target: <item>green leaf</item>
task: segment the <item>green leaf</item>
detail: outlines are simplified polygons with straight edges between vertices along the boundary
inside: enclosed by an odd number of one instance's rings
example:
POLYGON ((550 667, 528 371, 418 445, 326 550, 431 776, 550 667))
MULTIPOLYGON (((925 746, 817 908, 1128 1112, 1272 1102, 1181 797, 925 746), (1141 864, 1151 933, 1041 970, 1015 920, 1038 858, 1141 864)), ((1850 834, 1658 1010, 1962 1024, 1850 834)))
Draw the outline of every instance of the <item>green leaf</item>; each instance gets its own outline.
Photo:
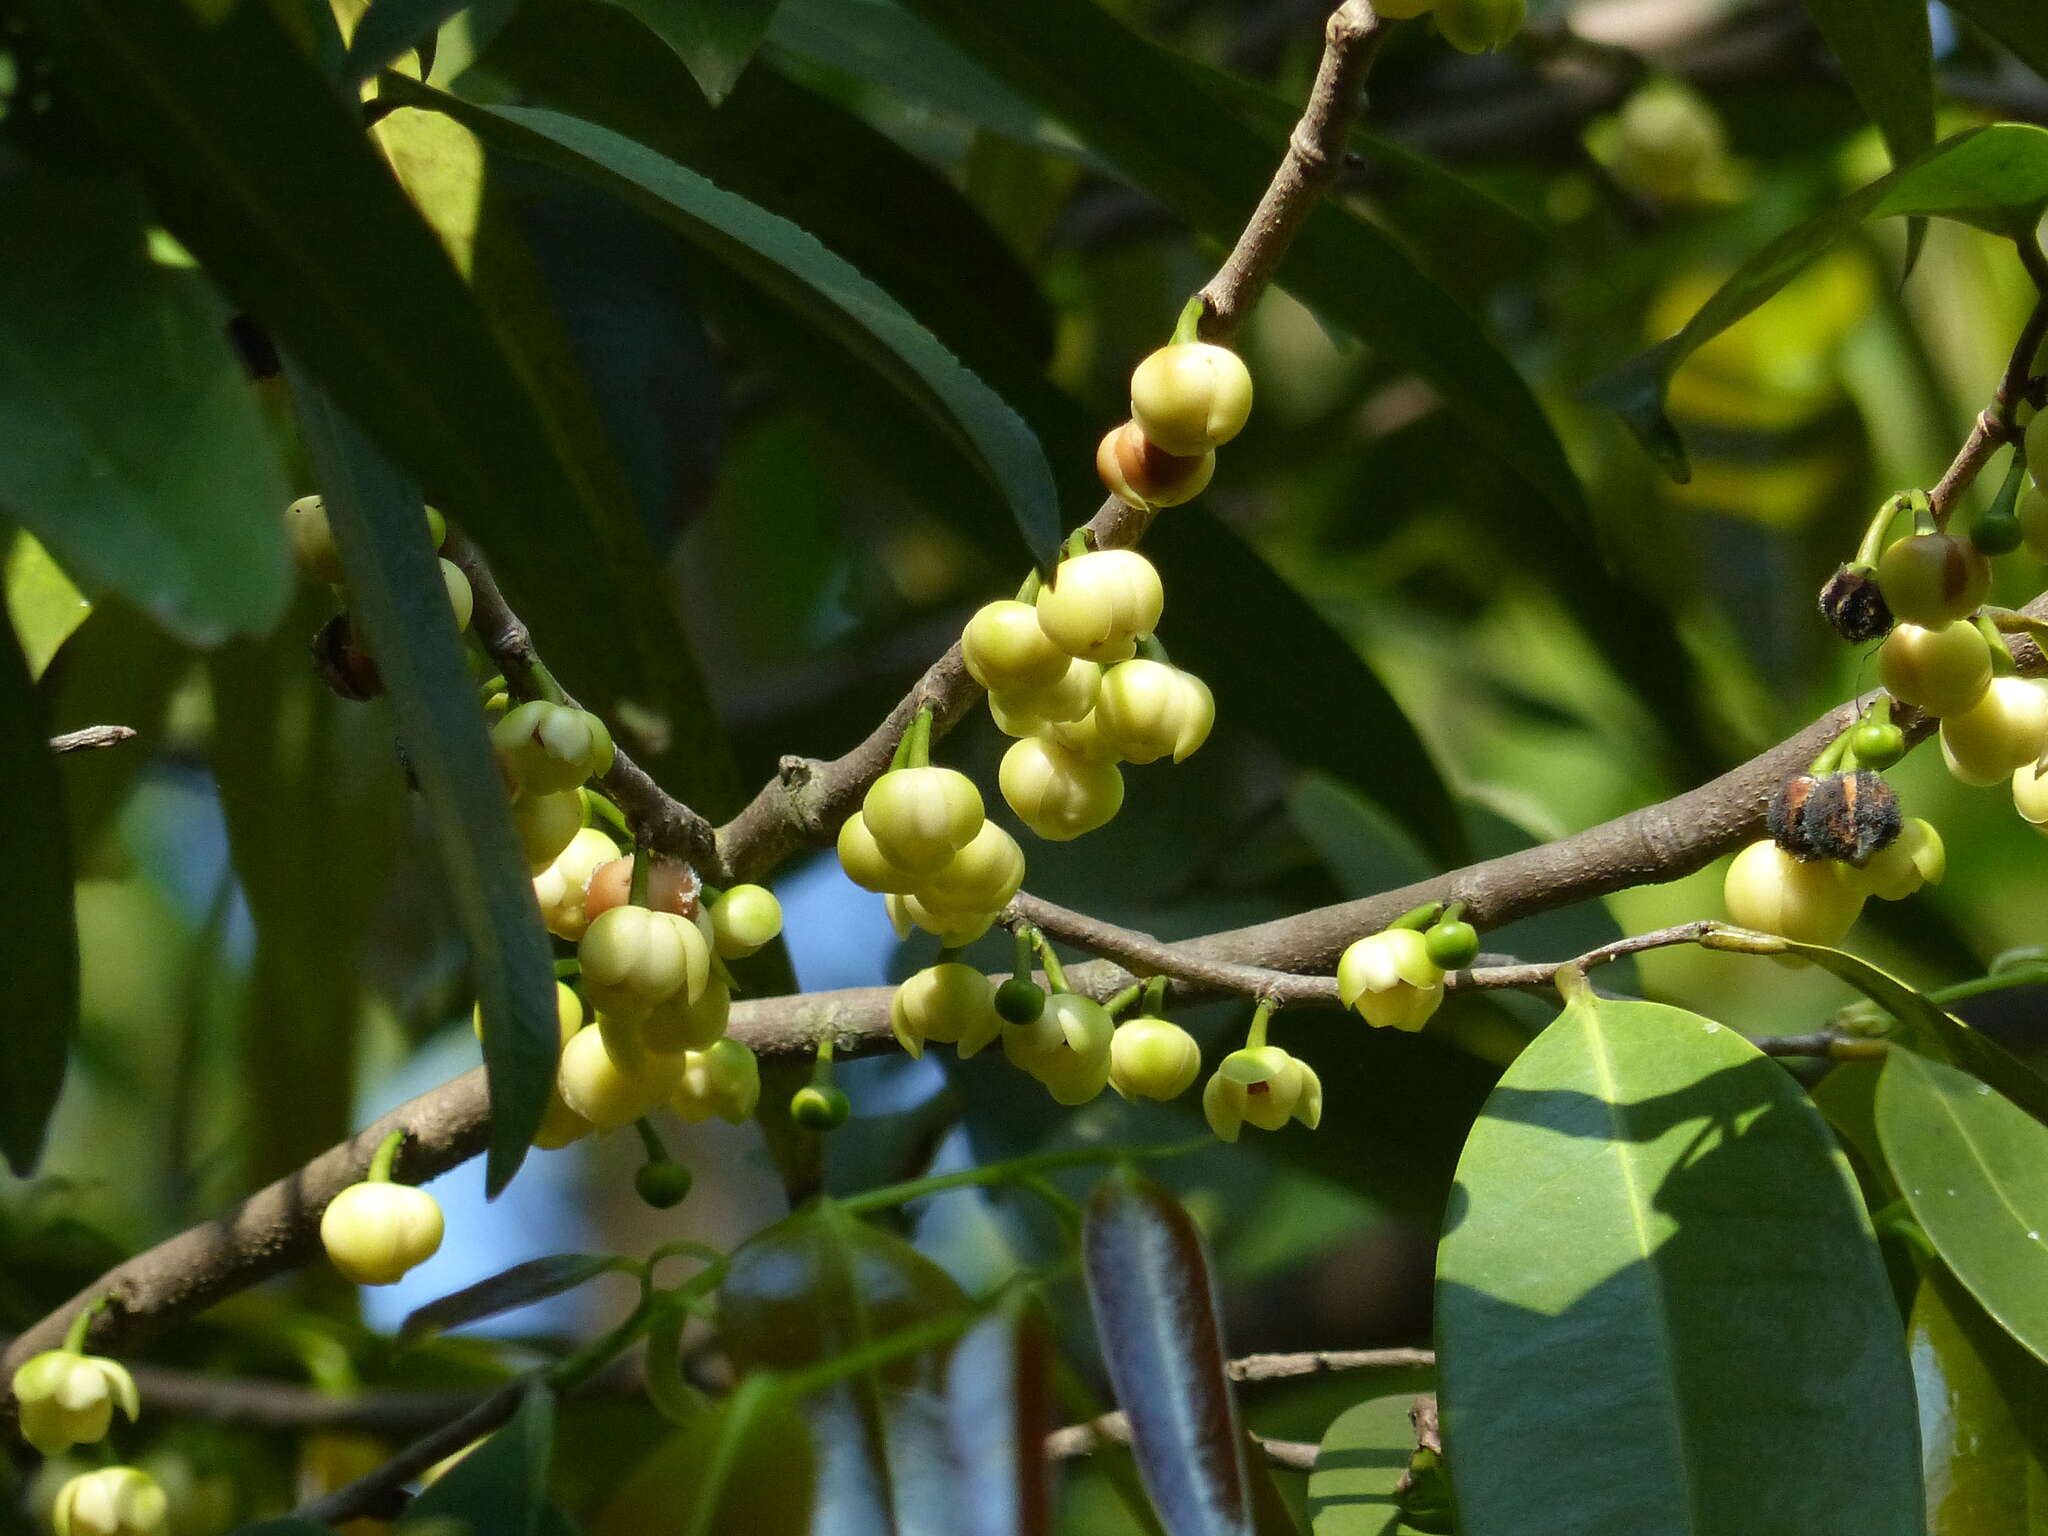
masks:
POLYGON ((1036 1310, 1018 1308, 996 1312, 970 1330, 955 1345, 946 1376, 946 1421, 950 1444, 959 1469, 961 1536, 1046 1536, 1052 1529, 1052 1492, 1044 1441, 1055 1427, 1051 1378, 1051 1348, 1045 1325, 1036 1310))
POLYGON ((1164 632, 1176 659, 1204 678, 1216 693, 1221 717, 1245 721, 1296 765, 1324 770, 1359 789, 1449 865, 1465 862, 1466 844, 1457 807, 1429 752, 1386 687, 1352 645, 1238 534, 1200 508, 1182 509, 1147 547, 1172 597, 1164 632), (1291 657, 1294 665, 1270 666, 1274 654, 1291 657))
POLYGON ((1916 1219, 1946 1263, 1994 1319, 2037 1356, 2048 1361, 2048 1128, 1968 1073, 1910 1050, 1896 1047, 1887 1055, 1877 1097, 1877 1130, 1889 1166, 1916 1219))
POLYGON ((79 1002, 79 951, 75 920, 72 864, 59 774, 44 715, 11 623, 0 611, 0 803, 8 807, 8 876, 0 902, 0 926, 8 936, 8 1018, 0 1037, 0 1149, 17 1176, 28 1177, 39 1158, 47 1124, 62 1087, 69 1046, 77 1026, 79 1002))
POLYGON ((345 60, 345 75, 351 83, 363 82, 410 50, 427 46, 443 24, 467 7, 471 0, 374 0, 354 29, 345 60))
POLYGON ((1948 1276, 1936 1274, 1921 1286, 1909 1323, 1909 1345, 1919 1397, 1929 1536, 2036 1536, 2048 1527, 2048 1467, 2042 1456, 2043 1430, 2048 1428, 2048 1368, 2016 1346, 1948 1276))
POLYGON ((634 15, 663 40, 685 64, 709 102, 715 106, 723 102, 759 48, 775 15, 779 0, 634 0, 607 0, 634 15))
MULTIPOLYGON (((1172 59, 1089 0, 1040 0, 1028 7, 992 6, 976 0, 907 0, 907 8, 1021 94, 1039 103, 1135 182, 1211 239, 1233 242, 1274 172, 1276 158, 1270 144, 1188 84, 1172 59)), ((1572 524, 1585 524, 1584 495, 1547 418, 1526 383, 1473 319, 1390 238, 1348 208, 1326 202, 1311 215, 1280 270, 1282 284, 1328 319, 1358 335, 1390 361, 1426 379, 1467 429, 1572 524)), ((1159 317, 1162 342, 1172 317, 1159 317)))
POLYGON ((2038 75, 2048 80, 2048 16, 2034 0, 1948 0, 1950 9, 1974 22, 2003 44, 2038 75))
POLYGON ((1086 1204, 1081 1254, 1096 1334, 1117 1403, 1129 1421, 1132 1449, 1152 1502, 1171 1536, 1249 1536, 1252 1528, 1242 1432, 1226 1371, 1219 1301, 1201 1236, 1186 1211, 1168 1191, 1126 1167, 1107 1176, 1086 1204))
MULTIPOLYGON (((889 1336, 965 1310, 966 1299, 953 1279, 909 1245, 823 1201, 765 1230, 736 1251, 720 1291, 721 1336, 740 1371, 796 1371, 813 1366, 829 1373, 835 1358, 876 1346, 889 1336)), ((948 1536, 958 1530, 957 1474, 947 1451, 943 1406, 944 1353, 930 1349, 905 1354, 820 1387, 801 1404, 818 1457, 817 1508, 833 1511, 835 1536, 899 1533, 903 1536, 948 1536)))
POLYGON ((1014 411, 884 291, 796 226, 618 133, 559 113, 523 108, 479 109, 397 78, 391 93, 444 111, 492 146, 592 182, 680 232, 757 289, 789 307, 878 366, 935 422, 968 448, 984 476, 1004 496, 1029 549, 1049 558, 1062 526, 1052 474, 1034 435, 1014 411))
POLYGON ((631 1266, 617 1255, 591 1254, 554 1254, 523 1261, 485 1279, 416 1308, 403 1321, 398 1336, 401 1342, 414 1342, 431 1335, 567 1292, 605 1273, 630 1270, 631 1266))
POLYGON ((2028 239, 2048 197, 2048 130, 2021 124, 1996 124, 1951 136, 1910 163, 1871 183, 1769 243, 1732 274, 1678 333, 1591 384, 1585 397, 1614 409, 1671 477, 1683 482, 1690 474, 1682 442, 1663 409, 1670 378, 1694 351, 1766 302, 1841 237, 1872 217, 1932 215, 1960 221, 2017 239, 2028 239))
POLYGON ((731 1532, 754 1536, 810 1536, 817 1468, 809 1429, 771 1375, 748 1376, 718 1405, 699 1398, 688 1420, 629 1471, 588 1520, 589 1536, 709 1536, 731 1532))
POLYGON ((352 617, 362 629, 396 711, 400 735, 424 802, 459 927, 469 944, 471 973, 479 998, 492 1109, 485 1189, 494 1196, 509 1182, 528 1150, 553 1086, 559 1049, 552 953, 536 907, 531 875, 516 834, 417 493, 293 364, 290 371, 308 450, 347 573, 352 617))
POLYGON ((1428 878, 1439 868, 1418 845, 1408 830, 1330 775, 1312 772, 1303 776, 1287 793, 1287 816, 1315 850, 1345 899, 1361 898, 1428 878))
POLYGON ((124 185, 20 162, 0 179, 0 222, 13 231, 8 262, 0 265, 0 435, 11 446, 0 458, 0 507, 33 532, 79 581, 121 591, 179 637, 202 645, 271 629, 283 611, 293 583, 279 521, 288 494, 280 462, 247 383, 224 338, 219 304, 197 272, 160 265, 149 254, 142 208, 124 185))
POLYGON ((1313 1536, 1411 1536, 1415 1529, 1404 1521, 1397 1490, 1417 1444, 1410 1411, 1415 1394, 1403 1392, 1375 1397, 1354 1405, 1332 1422, 1322 1438, 1307 1487, 1307 1506, 1313 1536))
POLYGON ((660 594, 659 563, 618 492, 617 469, 577 430, 580 382, 547 374, 534 351, 508 352, 462 277, 363 135, 359 114, 337 96, 267 4, 243 3, 209 28, 182 6, 147 0, 34 0, 43 33, 113 147, 134 164, 165 223, 237 302, 275 333, 345 412, 491 554, 500 583, 546 649, 603 671, 601 688, 565 666, 564 679, 588 705, 614 719, 625 698, 662 719, 677 749, 680 786, 709 815, 739 792, 660 594))
MULTIPOLYGON (((1841 65, 1860 106, 1881 131, 1894 167, 1908 162, 1935 143, 1935 114, 1930 28, 1925 0, 1807 0, 1807 8, 1841 65)), ((1905 267, 1912 269, 1924 231, 1924 221, 1915 219, 1905 267)))
POLYGON ((32 535, 24 532, 16 534, 7 549, 4 567, 4 605, 12 618, 31 678, 40 678, 52 657, 92 612, 92 605, 32 535))
POLYGON ((1467 1144, 1438 1262, 1438 1333, 1446 1445, 1463 1535, 1629 1532, 1633 1536, 1753 1536, 1760 1528, 1827 1536, 1918 1536, 1923 1522, 1911 1383, 1893 1306, 1867 1218, 1829 1132, 1791 1078, 1729 1028, 1664 1005, 1578 998, 1507 1070, 1467 1144))
POLYGON ((472 1532, 494 1536, 545 1536, 549 1528, 546 1497, 554 1437, 554 1397, 547 1387, 536 1382, 529 1388, 512 1420, 465 1456, 421 1493, 408 1509, 408 1521, 447 1520, 464 1522, 472 1532))

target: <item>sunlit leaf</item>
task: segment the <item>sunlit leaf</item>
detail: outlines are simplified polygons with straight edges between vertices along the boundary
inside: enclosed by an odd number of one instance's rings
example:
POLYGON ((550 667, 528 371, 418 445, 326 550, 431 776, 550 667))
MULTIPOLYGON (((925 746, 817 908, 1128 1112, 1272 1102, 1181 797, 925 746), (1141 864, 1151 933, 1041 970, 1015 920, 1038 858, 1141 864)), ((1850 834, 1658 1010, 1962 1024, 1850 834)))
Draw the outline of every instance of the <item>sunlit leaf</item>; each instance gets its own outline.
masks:
POLYGON ((293 383, 308 449, 348 576, 352 619, 359 623, 396 710, 399 730, 433 830, 458 924, 469 944, 471 973, 482 1010, 485 1063, 490 1075, 492 1110, 485 1188, 495 1195, 522 1163, 553 1088, 560 1041, 551 950, 540 922, 529 867, 515 832, 474 682, 468 670, 418 494, 311 382, 295 374, 293 383))
POLYGON ((122 185, 18 162, 0 178, 0 219, 12 232, 9 259, 0 265, 0 434, 10 446, 0 458, 0 506, 37 536, 78 580, 120 591, 183 639, 210 645, 236 633, 261 634, 275 625, 292 590, 280 519, 287 493, 280 459, 221 328, 226 317, 201 276, 152 261, 138 200, 122 185))
POLYGON ((1201 1236, 1184 1208, 1166 1190, 1128 1169, 1108 1175, 1087 1203, 1082 1240, 1084 1271, 1099 1344, 1118 1405, 1130 1421, 1131 1444, 1148 1492, 1170 1536, 1247 1536, 1252 1529, 1242 1433, 1225 1365, 1219 1301, 1201 1236))
POLYGON ((13 622, 31 678, 39 678, 58 649, 92 612, 92 605, 32 535, 18 532, 6 552, 4 575, 5 606, 13 622))
POLYGON ((1681 364, 1705 343, 1766 302, 1831 245, 1870 218, 1931 215, 1969 223, 1998 234, 2031 240, 2034 223, 2048 200, 2048 129, 2010 123, 1969 130, 1948 138, 1908 164, 1858 190, 1770 243, 1737 269, 1679 332, 1593 383, 1586 396, 1617 411, 1647 449, 1676 480, 1690 476, 1684 448, 1663 407, 1670 380, 1681 364))
POLYGON ((2048 1128, 1968 1073, 1910 1050, 1897 1047, 1887 1055, 1877 1097, 1877 1130, 1888 1164, 1915 1217, 1949 1267, 1998 1323, 2038 1356, 2048 1361, 2048 1128))
POLYGON ((1588 1530, 1751 1536, 1761 1527, 1845 1536, 1910 1536, 1922 1524, 1911 1380, 1877 1249, 1855 1188, 1819 1116, 1786 1073, 1726 1027, 1665 1005, 1580 998, 1508 1068, 1467 1145, 1439 1257, 1438 1328, 1446 1450, 1464 1536, 1531 1536, 1588 1530))
POLYGON ((1417 1443, 1410 1412, 1414 1397, 1410 1392, 1376 1396, 1351 1407, 1335 1419, 1323 1435, 1307 1490, 1307 1504, 1313 1536, 1409 1536, 1416 1530, 1403 1519, 1398 1490, 1417 1443))

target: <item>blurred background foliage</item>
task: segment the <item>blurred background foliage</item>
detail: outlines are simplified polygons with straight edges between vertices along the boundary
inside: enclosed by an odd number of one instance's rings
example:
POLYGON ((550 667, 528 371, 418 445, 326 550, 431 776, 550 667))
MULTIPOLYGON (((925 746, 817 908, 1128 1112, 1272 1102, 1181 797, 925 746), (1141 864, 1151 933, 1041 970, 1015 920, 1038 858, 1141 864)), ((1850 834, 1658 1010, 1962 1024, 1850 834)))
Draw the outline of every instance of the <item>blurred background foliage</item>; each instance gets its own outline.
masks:
MULTIPOLYGON (((1200 505, 1163 515, 1153 545, 1169 583, 1165 640, 1217 688, 1217 736, 1190 765, 1141 771, 1122 817, 1080 844, 1031 848, 1037 894, 1170 938, 1276 917, 1588 826, 1688 787, 1786 734, 1875 676, 1814 617, 1813 594, 1884 494, 1935 478, 1989 395, 2031 294, 2002 241, 1936 222, 1907 282, 1903 224, 1869 227, 1687 363, 1670 394, 1696 473, 1675 486, 1580 388, 1683 321, 1747 254, 1888 163, 1802 8, 1772 0, 1540 0, 1514 49, 1469 60, 1408 24, 1384 48, 1345 201, 1477 321, 1541 399, 1584 490, 1584 518, 1560 512, 1418 370, 1287 291, 1270 294, 1242 333, 1261 405, 1200 505), (1398 744, 1412 726, 1448 794, 1398 744)), ((329 603, 219 546, 275 599, 254 626, 147 601, 92 548, 1 522, 8 606, 55 729, 118 721, 140 741, 62 762, 85 975, 83 1028, 40 1178, 0 1178, 0 1333, 27 1324, 107 1265, 304 1161, 379 1110, 475 1063, 464 956, 393 751, 388 710, 331 697, 305 662, 329 603)), ((617 710, 623 736, 721 809, 699 765, 721 731, 748 786, 790 752, 829 757, 860 739, 978 603, 1015 585, 1024 551, 994 490, 858 356, 641 212, 529 163, 490 159, 487 186, 527 264, 519 280, 609 434, 718 721, 617 710)), ((814 234, 918 317, 1037 430, 1072 522, 1094 505, 1093 436, 1124 415, 1124 381, 1220 254, 1119 152, 1115 112, 1077 119, 961 53, 924 4, 782 0, 752 53, 670 51, 654 4, 491 0, 446 25, 427 79, 472 101, 552 107, 629 132, 814 234)), ((1165 1165, 1217 1247, 1232 1351, 1426 1342, 1432 1225, 1459 1143, 1492 1075, 1549 1010, 1473 999, 1448 1006, 1420 1039, 1385 1040, 1331 1015, 1282 1019, 1277 1036, 1324 1073, 1327 1121, 1165 1165)), ((171 402, 125 441, 126 466, 201 515, 224 497, 275 505, 306 485, 277 381, 235 384, 227 302, 100 164, 93 135, 11 6, 0 5, 0 199, 27 262, 0 278, 0 300, 89 390, 171 402), (173 381, 140 377, 118 327, 179 324, 222 340, 173 381), (96 228, 119 259, 80 271, 78 242, 96 228)), ((460 1337, 401 1353, 379 1338, 408 1307, 541 1250, 644 1249, 676 1232, 727 1245, 764 1223, 781 1198, 753 1131, 663 1125, 697 1188, 676 1214, 637 1205, 630 1135, 536 1157, 504 1200, 484 1207, 474 1167, 442 1178, 449 1246, 360 1318, 346 1288, 315 1272, 243 1297, 157 1345, 155 1359, 316 1383, 461 1386, 593 1329, 624 1303, 600 1285, 496 1322, 497 1345, 460 1337)), ((1197 1127, 1186 1113, 1109 1101, 1059 1113, 1013 1072, 886 1058, 848 1071, 857 1119, 832 1143, 831 1185, 844 1189, 1063 1144, 1172 1141, 1197 1127)), ((1917 983, 1948 982, 2040 938, 2041 850, 1997 793, 1961 788, 1924 752, 1894 775, 1908 811, 1937 822, 1951 852, 1946 884, 1865 916, 1856 947, 1917 983)), ((1216 136, 1157 146, 1192 175, 1247 133, 1276 153, 1321 47, 1318 0, 1106 0, 1099 12, 1180 60, 1156 87, 1216 136)), ((155 1420, 152 1444, 196 1483, 183 1530, 216 1531, 360 1469, 375 1445, 155 1420)), ((898 946, 872 899, 815 855, 778 872, 797 980, 808 989, 881 982, 929 962, 929 938, 898 946)), ((1677 949, 1641 958, 1639 987, 1758 1035, 1813 1029, 1849 995, 1827 976, 1677 949)), ((912 1236, 970 1289, 990 1286, 1054 1240, 1035 1208, 970 1191, 922 1207, 912 1236)), ((1545 959, 1718 910, 1719 869, 1490 933, 1487 947, 1545 959)), ((1942 125, 2048 117, 2044 87, 1965 20, 1931 6, 1942 125)), ((589 646, 631 622, 589 602, 607 557, 572 541, 533 552, 579 577, 573 613, 531 584, 519 595, 549 660, 579 692, 631 701, 589 646)), ((565 1409, 562 1460, 592 1494, 646 1450, 604 1400, 565 1409)), ((1324 1382, 1260 1390, 1254 1428, 1313 1440, 1359 1388, 1324 1382)), ((1069 1477, 1069 1530, 1129 1528, 1093 1466, 1069 1477)), ((28 350, 0 363, 0 425, 30 431, 28 350)), ((990 784, 999 740, 978 716, 945 755, 990 784)), ((2000 600, 2024 602, 2041 584, 2023 555, 2002 563, 2000 600)), ((29 518, 32 482, 0 475, 0 512, 29 518)), ((1242 1008, 1206 1016, 1211 1043, 1243 1027, 1242 1008)))

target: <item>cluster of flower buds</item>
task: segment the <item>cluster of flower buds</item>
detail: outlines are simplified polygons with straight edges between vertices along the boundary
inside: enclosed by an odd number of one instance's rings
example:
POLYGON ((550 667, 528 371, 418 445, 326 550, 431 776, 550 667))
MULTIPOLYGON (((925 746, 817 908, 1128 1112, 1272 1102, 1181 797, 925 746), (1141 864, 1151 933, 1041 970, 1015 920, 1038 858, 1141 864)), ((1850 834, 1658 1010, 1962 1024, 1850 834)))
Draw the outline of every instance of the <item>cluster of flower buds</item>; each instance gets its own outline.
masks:
MULTIPOLYGON (((96 1302, 76 1313, 61 1347, 36 1354, 16 1369, 11 1381, 22 1439, 45 1457, 62 1456, 74 1447, 100 1444, 108 1435, 117 1406, 131 1423, 139 1417, 140 1403, 135 1381, 128 1369, 112 1359, 84 1353, 90 1323, 104 1303, 96 1302)), ((58 1536, 163 1536, 169 1529, 169 1501, 152 1476, 133 1466, 108 1466, 69 1478, 57 1492, 50 1514, 58 1536)))
MULTIPOLYGON (((376 663, 364 645, 345 609, 321 628, 313 643, 314 665, 324 681, 340 696, 359 701, 378 697, 384 688, 376 663)), ((286 541, 302 577, 334 587, 337 597, 346 602, 345 572, 322 497, 311 495, 295 500, 284 512, 286 541)), ((473 613, 475 595, 463 570, 444 557, 439 562, 443 584, 459 631, 468 631, 473 613)), ((438 552, 448 535, 444 517, 431 507, 425 513, 432 544, 438 552)))
POLYGON ((1497 49, 1512 39, 1526 21, 1526 0, 1375 0, 1374 10, 1384 19, 1395 20, 1433 14, 1438 32, 1453 46, 1463 53, 1476 54, 1497 49))
POLYGON ((1889 702, 1881 700, 1865 718, 1836 738, 1807 773, 1788 778, 1775 793, 1767 813, 1769 836, 1739 851, 1724 878, 1724 902, 1732 920, 1742 926, 1801 942, 1833 946, 1846 936, 1868 898, 1901 900, 1945 873, 1945 852, 1938 831, 1924 819, 1903 817, 1894 791, 1875 769, 1896 763, 1904 752, 1904 735, 1889 720, 1889 702))

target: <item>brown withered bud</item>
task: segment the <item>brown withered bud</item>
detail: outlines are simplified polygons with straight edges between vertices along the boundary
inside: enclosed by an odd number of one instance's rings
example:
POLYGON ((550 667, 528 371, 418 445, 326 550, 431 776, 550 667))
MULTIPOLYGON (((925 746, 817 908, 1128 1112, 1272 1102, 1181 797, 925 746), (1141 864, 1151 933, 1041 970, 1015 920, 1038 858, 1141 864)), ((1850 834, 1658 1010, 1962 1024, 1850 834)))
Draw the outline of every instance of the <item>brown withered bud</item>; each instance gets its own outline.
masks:
POLYGON ((1843 639, 1853 644, 1861 644, 1881 638, 1893 628, 1894 618, 1872 568, 1860 563, 1840 565, 1819 592, 1819 608, 1822 615, 1843 639))
POLYGON ((1766 817, 1769 831, 1781 848, 1801 860, 1828 858, 1860 867, 1898 837, 1903 822, 1896 795, 1889 784, 1874 771, 1798 776, 1786 780, 1774 795, 1766 817))
POLYGON ((348 613, 334 615, 316 634, 311 647, 312 664, 316 673, 334 693, 345 699, 361 702, 380 697, 384 690, 377 664, 360 644, 348 613))

